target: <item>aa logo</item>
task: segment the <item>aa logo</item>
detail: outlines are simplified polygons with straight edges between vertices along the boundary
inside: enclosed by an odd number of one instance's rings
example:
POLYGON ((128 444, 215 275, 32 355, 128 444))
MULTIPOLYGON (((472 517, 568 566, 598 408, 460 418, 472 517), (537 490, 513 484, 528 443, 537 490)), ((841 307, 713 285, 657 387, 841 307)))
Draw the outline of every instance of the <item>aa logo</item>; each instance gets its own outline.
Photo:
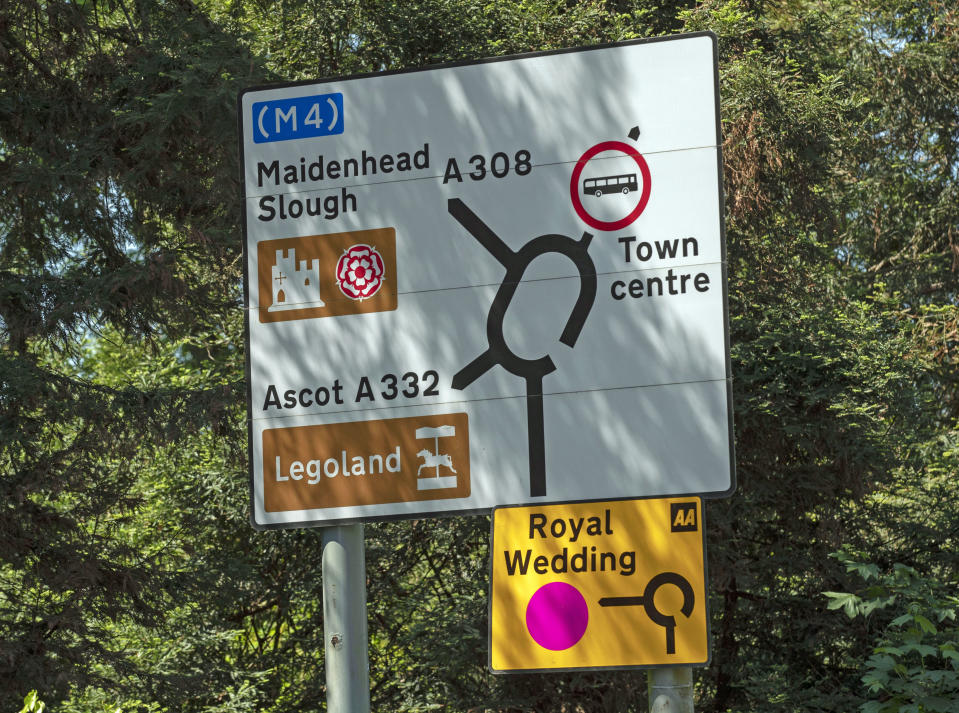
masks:
POLYGON ((697 509, 696 502, 682 502, 678 503, 671 503, 671 532, 689 532, 698 530, 697 509))

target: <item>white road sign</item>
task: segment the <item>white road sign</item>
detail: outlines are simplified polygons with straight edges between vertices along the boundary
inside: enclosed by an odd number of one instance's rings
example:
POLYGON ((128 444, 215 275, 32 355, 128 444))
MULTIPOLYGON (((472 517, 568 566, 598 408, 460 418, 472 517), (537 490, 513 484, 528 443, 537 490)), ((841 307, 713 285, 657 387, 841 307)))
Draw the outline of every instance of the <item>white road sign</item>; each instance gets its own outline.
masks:
POLYGON ((682 495, 726 496, 734 489, 719 120, 715 36, 704 33, 429 68, 251 89, 241 93, 239 111, 245 188, 250 466, 254 526, 277 527, 482 511, 501 505, 682 495))

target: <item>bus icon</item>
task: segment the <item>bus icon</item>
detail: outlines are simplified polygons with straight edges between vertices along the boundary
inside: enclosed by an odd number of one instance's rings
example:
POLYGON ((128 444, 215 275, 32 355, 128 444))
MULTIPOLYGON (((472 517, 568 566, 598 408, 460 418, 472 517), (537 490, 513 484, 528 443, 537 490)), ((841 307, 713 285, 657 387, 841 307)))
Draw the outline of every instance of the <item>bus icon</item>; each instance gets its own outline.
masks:
POLYGON ((603 194, 621 193, 626 195, 631 191, 638 191, 637 174, 623 174, 621 175, 615 175, 585 179, 583 182, 583 191, 584 195, 593 195, 600 198, 603 194))

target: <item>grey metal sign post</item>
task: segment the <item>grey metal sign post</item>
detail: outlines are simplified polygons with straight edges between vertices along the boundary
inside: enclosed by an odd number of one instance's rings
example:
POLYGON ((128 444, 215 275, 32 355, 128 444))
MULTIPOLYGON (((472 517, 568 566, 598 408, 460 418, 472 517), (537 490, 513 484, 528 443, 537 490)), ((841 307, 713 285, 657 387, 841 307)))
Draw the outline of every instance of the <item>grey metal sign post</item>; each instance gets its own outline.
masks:
POLYGON ((659 668, 651 669, 648 674, 648 693, 650 713, 694 713, 692 669, 688 667, 674 667, 672 668, 659 668))
POLYGON ((329 713, 369 713, 370 707, 365 557, 362 523, 323 528, 322 570, 325 656, 327 695, 327 709, 329 713))

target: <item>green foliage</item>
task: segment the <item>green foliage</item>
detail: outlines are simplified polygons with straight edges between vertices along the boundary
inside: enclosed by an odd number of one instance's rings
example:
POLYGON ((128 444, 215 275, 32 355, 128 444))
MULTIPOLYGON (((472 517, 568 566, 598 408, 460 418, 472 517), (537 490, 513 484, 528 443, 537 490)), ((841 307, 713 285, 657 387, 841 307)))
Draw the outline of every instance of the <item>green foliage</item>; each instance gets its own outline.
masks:
POLYGON ((942 581, 936 576, 923 575, 913 567, 897 564, 885 572, 875 565, 858 562, 845 550, 837 554, 837 559, 845 565, 848 572, 855 572, 868 585, 859 593, 826 592, 829 609, 842 609, 850 619, 858 617, 881 617, 883 622, 864 668, 863 680, 870 697, 860 707, 861 713, 952 713, 959 709, 959 635, 957 581, 942 581))
POLYGON ((21 713, 42 713, 45 709, 45 703, 40 700, 36 690, 31 690, 24 699, 24 704, 20 712, 21 713))

